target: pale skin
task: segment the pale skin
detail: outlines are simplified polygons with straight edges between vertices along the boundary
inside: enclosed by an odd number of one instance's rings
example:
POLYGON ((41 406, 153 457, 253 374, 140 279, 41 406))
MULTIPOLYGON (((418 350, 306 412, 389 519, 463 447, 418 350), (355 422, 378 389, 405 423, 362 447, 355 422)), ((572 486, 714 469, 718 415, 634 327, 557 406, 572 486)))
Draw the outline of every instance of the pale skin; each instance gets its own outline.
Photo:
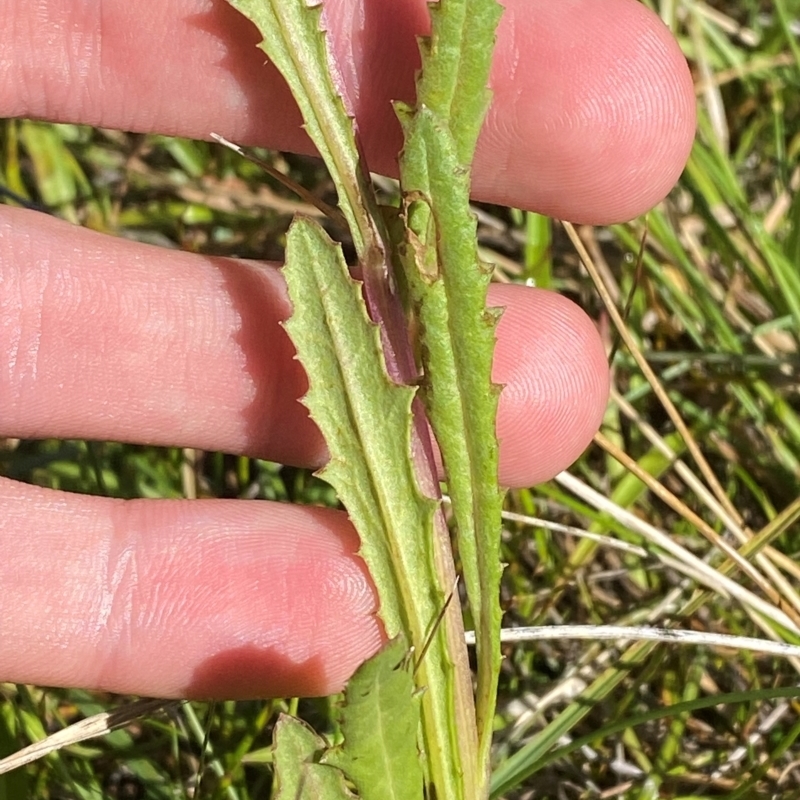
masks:
MULTIPOLYGON (((0 480, 0 680, 93 688, 153 696, 243 697, 325 694, 336 690, 382 640, 373 587, 356 553, 357 539, 343 512, 251 501, 120 501, 60 493, 0 480)), ((44 215, 0 206, 0 437, 85 437, 242 453, 305 466, 320 466, 325 447, 298 403, 306 380, 278 323, 290 312, 276 267, 160 250, 68 226, 44 215)), ((642 214, 669 192, 685 163, 695 127, 692 82, 679 50, 659 20, 633 0, 507 0, 493 70, 494 100, 479 144, 474 169, 474 197, 584 222, 614 222, 642 214)), ((287 92, 255 46, 256 32, 220 0, 105 0, 101 3, 78 0, 0 0, 5 45, 0 56, 0 117, 32 117, 202 138, 215 131, 238 143, 309 151, 287 92)), ((546 480, 571 463, 587 445, 601 420, 608 392, 608 369, 597 329, 581 310, 556 295, 522 287, 496 287, 489 300, 507 309, 500 325, 493 377, 505 385, 498 418, 502 484, 515 488, 546 480)), ((416 56, 414 34, 425 29, 423 0, 362 0, 364 15, 354 14, 355 0, 331 1, 332 40, 345 63, 372 169, 391 172, 400 139, 387 100, 411 97, 416 56)))

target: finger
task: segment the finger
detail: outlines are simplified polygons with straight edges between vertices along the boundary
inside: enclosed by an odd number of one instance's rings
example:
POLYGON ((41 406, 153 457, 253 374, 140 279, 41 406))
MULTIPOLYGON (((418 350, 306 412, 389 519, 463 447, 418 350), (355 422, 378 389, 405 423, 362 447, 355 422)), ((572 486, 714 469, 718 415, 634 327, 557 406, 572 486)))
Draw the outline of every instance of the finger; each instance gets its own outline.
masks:
POLYGON ((123 501, 69 495, 0 479, 0 545, 4 554, 0 562, 0 680, 44 685, 75 686, 156 697, 196 697, 315 696, 338 691, 357 666, 377 649, 382 639, 374 590, 362 561, 356 556, 357 538, 343 512, 262 502, 216 501, 123 501))
MULTIPOLYGON (((29 438, 86 438, 184 446, 256 455, 284 463, 318 467, 327 458, 323 441, 299 401, 308 384, 280 322, 291 313, 283 282, 276 269, 238 261, 180 253, 99 235, 32 212, 4 209, 0 215, 0 304, 4 309, 0 338, 0 398, 0 434, 29 438)), ((511 286, 494 286, 489 301, 506 308, 500 323, 493 378, 505 386, 500 398, 498 433, 501 443, 500 480, 507 486, 527 486, 549 478, 572 462, 587 445, 601 420, 608 393, 608 371, 602 345, 591 321, 576 306, 554 294, 511 286)))
MULTIPOLYGON (((544 0, 506 0, 491 79, 494 97, 475 159, 474 187, 477 198, 586 222, 606 222, 630 218, 650 208, 672 187, 685 163, 694 132, 694 102, 690 75, 678 47, 656 15, 634 0, 576 0, 554 3, 544 0)), ((255 47, 259 38, 253 27, 222 0, 191 0, 85 3, 51 0, 43 6, 20 0, 0 0, 7 38, 0 76, 0 116, 26 116, 204 138, 213 130, 233 140, 289 150, 309 151, 298 113, 280 77, 255 47)), ((427 28, 425 0, 335 0, 326 0, 331 35, 355 108, 372 170, 393 172, 401 138, 389 101, 413 98, 413 73, 419 61, 415 36, 427 28)))

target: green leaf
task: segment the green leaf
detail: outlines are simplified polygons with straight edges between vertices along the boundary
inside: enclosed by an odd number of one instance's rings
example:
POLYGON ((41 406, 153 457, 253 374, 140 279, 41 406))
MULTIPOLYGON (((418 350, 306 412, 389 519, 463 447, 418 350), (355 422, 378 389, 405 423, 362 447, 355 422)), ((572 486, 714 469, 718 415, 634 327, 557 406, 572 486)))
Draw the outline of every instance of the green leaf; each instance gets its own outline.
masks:
POLYGON ((377 251, 382 249, 379 234, 375 227, 376 214, 368 170, 362 161, 353 121, 343 100, 344 85, 339 70, 328 52, 323 31, 323 3, 313 4, 307 0, 228 0, 256 25, 264 38, 260 46, 286 79, 304 119, 304 127, 329 169, 339 197, 339 204, 351 230, 356 250, 363 264, 377 258, 377 251))
POLYGON ((414 681, 409 667, 409 654, 401 636, 391 641, 374 656, 364 663, 347 684, 341 722, 344 741, 343 747, 328 751, 322 762, 340 768, 355 786, 361 800, 420 800, 423 796, 423 774, 416 739, 419 722, 419 695, 415 695, 414 681))
POLYGON ((282 714, 276 723, 273 735, 273 760, 275 772, 275 788, 273 794, 275 800, 354 800, 354 796, 347 790, 342 771, 333 767, 320 764, 319 760, 328 744, 304 722, 288 715, 282 714))
POLYGON ((453 511, 466 590, 475 621, 478 664, 477 717, 480 762, 484 780, 488 780, 493 721, 500 664, 500 539, 502 496, 498 486, 498 453, 495 424, 499 390, 491 381, 495 326, 500 312, 485 308, 491 269, 481 263, 477 251, 476 223, 469 207, 469 166, 489 97, 487 84, 495 31, 500 11, 494 0, 446 0, 431 7, 432 33, 421 45, 423 68, 417 86, 417 106, 396 106, 404 133, 404 148, 399 162, 406 231, 393 234, 418 327, 424 374, 422 398, 442 454, 453 511))
POLYGON ((441 120, 446 120, 452 134, 456 157, 459 163, 466 166, 471 163, 475 145, 491 96, 487 87, 495 38, 495 31, 502 12, 501 6, 494 0, 442 0, 429 5, 431 20, 431 35, 421 40, 422 67, 417 84, 417 108, 427 107, 441 120))
POLYGON ((500 668, 500 538, 502 495, 498 486, 498 449, 495 426, 499 388, 492 385, 491 375, 497 311, 485 308, 490 273, 477 257, 475 220, 469 209, 469 174, 459 167, 449 130, 428 108, 422 108, 402 118, 407 138, 400 169, 407 228, 401 254, 407 286, 419 324, 419 336, 424 372, 422 398, 443 457, 466 589, 475 622, 478 660, 477 710, 481 755, 488 766, 497 682, 500 668))
POLYGON ((415 389, 395 384, 386 373, 378 330, 368 317, 358 283, 351 279, 340 249, 318 225, 307 219, 295 218, 287 236, 285 276, 294 312, 285 325, 309 377, 310 388, 304 400, 329 446, 330 461, 320 474, 336 488, 361 538, 361 553, 379 590, 382 618, 389 637, 402 633, 419 653, 431 641, 415 673, 417 685, 425 688, 422 698, 423 735, 420 744, 427 756, 428 772, 425 779, 434 785, 438 800, 476 797, 475 774, 477 759, 471 687, 460 680, 453 661, 464 645, 455 638, 459 628, 450 619, 432 630, 447 600, 438 577, 442 555, 435 526, 436 503, 419 491, 411 455, 411 407, 415 389))
POLYGON ((367 299, 373 319, 381 324, 381 332, 391 376, 399 382, 410 383, 415 377, 402 308, 394 292, 389 273, 388 239, 373 190, 369 171, 363 160, 354 120, 346 106, 344 83, 334 57, 328 50, 324 30, 324 3, 307 0, 228 0, 254 22, 264 37, 261 46, 285 78, 302 113, 305 129, 325 162, 337 191, 339 205, 348 224, 362 271, 367 299))
MULTIPOLYGON (((431 529, 436 503, 420 494, 409 462, 411 405, 415 390, 392 383, 385 371, 378 331, 368 318, 357 282, 351 279, 340 250, 315 222, 299 217, 294 220, 287 236, 285 276, 294 310, 285 326, 309 375, 310 388, 303 401, 323 433, 330 452, 330 461, 319 474, 335 487, 362 539, 361 553, 369 565, 373 580, 383 588, 381 614, 390 638, 402 632, 413 642, 423 642, 429 626, 444 603, 444 597, 428 598, 422 618, 403 606, 402 598, 412 592, 411 582, 432 578, 430 537, 424 534, 431 529)), ((430 596, 430 583, 422 593, 430 596)))

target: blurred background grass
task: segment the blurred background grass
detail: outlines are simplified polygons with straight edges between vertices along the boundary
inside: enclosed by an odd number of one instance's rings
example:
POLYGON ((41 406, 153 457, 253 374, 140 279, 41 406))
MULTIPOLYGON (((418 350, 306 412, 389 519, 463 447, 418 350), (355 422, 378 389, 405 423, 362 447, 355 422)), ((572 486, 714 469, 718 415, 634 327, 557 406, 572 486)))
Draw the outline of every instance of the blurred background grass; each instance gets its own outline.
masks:
MULTIPOLYGON (((690 512, 654 493, 650 475, 726 541, 737 546, 762 531, 763 582, 729 571, 741 586, 798 619, 800 575, 800 397, 798 393, 800 309, 800 5, 794 0, 702 3, 666 0, 649 3, 674 30, 694 71, 699 109, 699 134, 679 187, 645 219, 607 228, 578 230, 618 308, 627 307, 627 327, 687 426, 735 512, 726 511, 691 479, 699 470, 645 376, 609 324, 608 314, 561 226, 528 212, 479 206, 481 242, 502 281, 530 281, 568 294, 597 321, 613 356, 614 392, 603 425, 604 440, 589 449, 564 479, 507 495, 508 511, 609 535, 630 546, 624 550, 524 521, 508 520, 504 535, 506 625, 591 624, 653 624, 800 641, 800 629, 780 625, 716 590, 697 596, 698 581, 615 509, 631 511, 719 573, 729 568, 690 512), (615 505, 603 508, 579 485, 594 489, 615 505), (627 466, 608 453, 614 444, 627 454, 627 466)), ((798 662, 703 647, 659 646, 641 650, 560 640, 506 648, 497 726, 498 793, 518 798, 693 797, 791 798, 800 796, 798 699, 769 697, 769 688, 798 686, 798 662), (669 710, 675 703, 706 699, 706 707, 669 710)), ((200 253, 280 260, 285 230, 300 201, 256 167, 215 144, 24 120, 0 122, 0 183, 9 193, 71 221, 110 234, 200 253)), ((0 779, 0 798, 176 798, 201 796, 245 800, 270 796, 269 735, 277 711, 297 711, 320 730, 335 734, 331 700, 285 701, 188 705, 88 743, 72 746, 0 779)), ((241 456, 103 442, 0 440, 0 474, 46 487, 118 497, 235 497, 336 504, 329 487, 304 471, 241 456)), ((0 754, 6 754, 86 716, 120 705, 127 698, 0 683, 0 754)), ((317 160, 260 151, 267 162, 330 201, 331 185, 317 160)))

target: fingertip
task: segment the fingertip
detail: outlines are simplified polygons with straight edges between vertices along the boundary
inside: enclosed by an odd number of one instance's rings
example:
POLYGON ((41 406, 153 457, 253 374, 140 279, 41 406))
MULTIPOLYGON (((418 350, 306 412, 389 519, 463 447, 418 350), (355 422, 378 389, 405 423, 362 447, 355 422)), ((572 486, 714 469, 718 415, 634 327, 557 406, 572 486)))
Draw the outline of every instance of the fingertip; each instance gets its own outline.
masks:
POLYGON ((498 412, 498 436, 500 443, 500 482, 507 487, 526 487, 548 480, 575 461, 591 441, 601 422, 608 398, 609 376, 605 352, 598 332, 590 318, 570 300, 551 292, 512 285, 492 285, 489 300, 491 304, 506 307, 498 327, 498 340, 493 373, 494 380, 503 385, 498 412))
POLYGON ((571 0, 557 4, 541 2, 532 10, 530 0, 506 0, 492 76, 494 99, 475 158, 475 193, 489 201, 535 210, 553 217, 591 224, 606 224, 636 217, 658 203, 674 186, 687 160, 695 131, 695 106, 692 79, 684 57, 670 31, 653 12, 633 0, 571 0))
POLYGON ((121 500, 64 493, 0 479, 0 543, 4 556, 0 563, 0 674, 10 682, 73 686, 158 697, 184 697, 208 699, 326 695, 340 690, 357 667, 379 648, 384 639, 374 586, 363 561, 357 554, 359 540, 346 514, 332 509, 259 501, 193 500, 121 500), (53 581, 53 564, 57 565, 59 580, 53 581))
MULTIPOLYGON (((197 540, 193 552, 187 554, 180 574, 160 581, 157 574, 147 575, 152 594, 143 601, 157 607, 164 602, 165 589, 181 599, 172 613, 170 630, 183 632, 161 650, 174 656, 183 644, 184 660, 170 665, 175 685, 168 694, 196 698, 236 698, 295 696, 324 696, 341 690, 354 671, 383 641, 374 586, 362 559, 356 554, 360 542, 346 514, 326 508, 294 506, 267 502, 248 504, 197 501, 164 509, 170 528, 174 531, 174 513, 197 540)), ((148 630, 136 630, 143 646, 159 647, 159 636, 148 630)), ((159 550, 154 533, 148 529, 146 545, 159 550)), ((155 505, 142 503, 150 521, 155 505)), ((141 667, 135 668, 135 679, 143 679, 141 667)), ((119 681, 120 670, 116 668, 110 680, 119 681)))

